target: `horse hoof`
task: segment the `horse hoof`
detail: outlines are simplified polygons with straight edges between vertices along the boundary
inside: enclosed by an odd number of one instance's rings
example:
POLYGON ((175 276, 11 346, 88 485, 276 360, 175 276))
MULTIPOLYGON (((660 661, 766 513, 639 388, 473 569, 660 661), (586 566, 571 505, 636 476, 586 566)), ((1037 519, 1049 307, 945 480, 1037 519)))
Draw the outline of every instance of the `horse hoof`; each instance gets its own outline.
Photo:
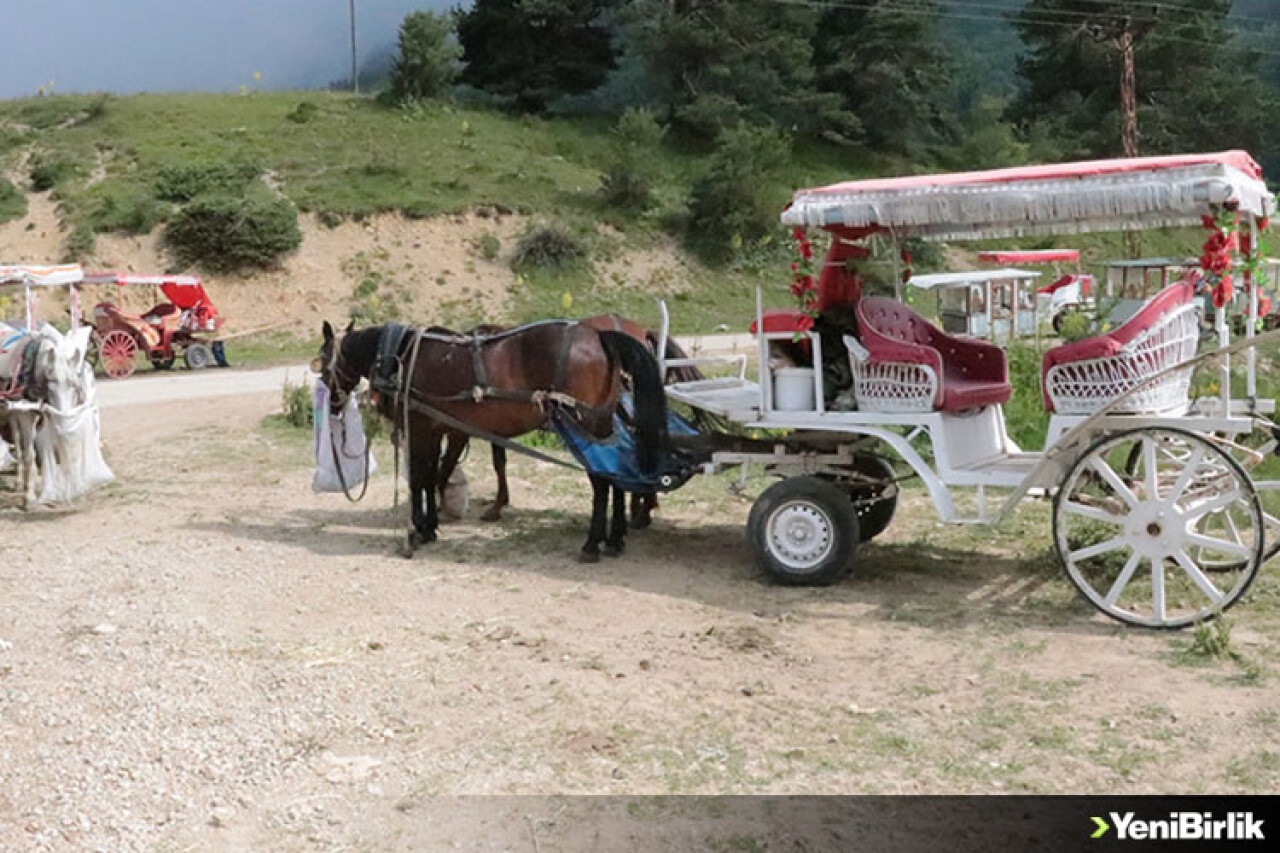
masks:
POLYGON ((600 551, 583 549, 579 554, 578 561, 585 564, 592 564, 599 563, 601 559, 600 551))
POLYGON ((621 543, 608 543, 603 547, 602 552, 603 556, 611 558, 616 558, 621 556, 625 550, 625 546, 621 543))
POLYGON ((646 515, 637 518, 633 517, 630 525, 632 529, 639 530, 648 529, 652 523, 651 517, 646 515))
POLYGON ((497 522, 501 520, 501 510, 498 508, 492 508, 481 514, 481 520, 487 522, 497 522))

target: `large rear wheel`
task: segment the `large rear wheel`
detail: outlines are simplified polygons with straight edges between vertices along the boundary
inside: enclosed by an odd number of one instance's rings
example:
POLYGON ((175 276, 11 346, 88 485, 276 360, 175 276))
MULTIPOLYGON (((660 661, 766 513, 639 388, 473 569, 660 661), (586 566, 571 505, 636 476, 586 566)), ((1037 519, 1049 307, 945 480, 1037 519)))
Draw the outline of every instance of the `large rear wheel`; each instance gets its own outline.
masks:
POLYGON ((748 519, 748 536, 756 564, 778 583, 789 585, 829 585, 841 579, 853 569, 855 552, 859 539, 858 517, 854 506, 847 493, 832 482, 813 476, 787 478, 769 487, 754 503, 748 519))
POLYGON ((1055 548, 1070 580, 1086 599, 1112 619, 1153 628, 1177 628, 1215 617, 1236 602, 1248 590, 1264 559, 1265 521, 1258 494, 1247 474, 1225 449, 1203 435, 1168 427, 1132 430, 1099 440, 1073 465, 1055 499, 1053 519, 1055 548))

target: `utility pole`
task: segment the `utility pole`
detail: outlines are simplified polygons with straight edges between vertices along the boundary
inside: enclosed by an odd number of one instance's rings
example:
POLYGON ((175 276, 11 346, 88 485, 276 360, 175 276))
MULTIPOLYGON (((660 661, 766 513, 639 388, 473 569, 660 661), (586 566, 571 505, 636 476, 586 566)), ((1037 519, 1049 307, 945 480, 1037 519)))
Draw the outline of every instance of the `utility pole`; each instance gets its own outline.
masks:
POLYGON ((352 89, 355 94, 359 93, 357 50, 356 25, 355 0, 349 0, 350 22, 351 60, 351 69, 352 89))
POLYGON ((1120 99, 1122 114, 1122 146, 1125 157, 1138 157, 1138 131, 1135 48, 1133 31, 1127 19, 1119 38, 1119 47, 1122 63, 1120 86, 1120 99))

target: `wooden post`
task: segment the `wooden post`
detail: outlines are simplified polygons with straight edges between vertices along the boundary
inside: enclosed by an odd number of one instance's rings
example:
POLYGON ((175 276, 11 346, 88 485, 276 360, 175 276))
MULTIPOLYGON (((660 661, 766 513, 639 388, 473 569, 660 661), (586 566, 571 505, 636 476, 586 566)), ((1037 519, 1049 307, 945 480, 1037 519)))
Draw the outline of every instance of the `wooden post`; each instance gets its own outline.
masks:
MULTIPOLYGON (((1124 27, 1119 38, 1119 46, 1121 57, 1120 97, 1122 116, 1121 138, 1124 157, 1138 157, 1138 135, 1136 85, 1135 41, 1130 21, 1126 19, 1124 27)), ((1141 255, 1140 237, 1136 231, 1126 231, 1125 235, 1127 248, 1131 258, 1136 259, 1141 255)))

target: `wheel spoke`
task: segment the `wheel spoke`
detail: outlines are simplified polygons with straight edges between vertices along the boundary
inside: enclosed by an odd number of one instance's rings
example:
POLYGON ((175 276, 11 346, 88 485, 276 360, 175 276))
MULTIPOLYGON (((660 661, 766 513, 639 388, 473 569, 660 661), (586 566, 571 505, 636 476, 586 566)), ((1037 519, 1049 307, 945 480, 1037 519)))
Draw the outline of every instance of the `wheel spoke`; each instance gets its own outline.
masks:
POLYGON ((1164 622, 1166 617, 1165 579, 1163 560, 1156 558, 1149 561, 1152 568, 1152 593, 1153 609, 1155 616, 1160 622, 1164 622))
POLYGON ((1148 436, 1144 435, 1142 439, 1142 451, 1146 496, 1147 500, 1155 500, 1159 498, 1158 489, 1158 468, 1156 456, 1156 447, 1154 441, 1148 436))
POLYGON ((1188 521, 1193 521, 1202 517, 1207 514, 1220 510, 1230 505, 1243 497, 1243 493, 1238 489, 1232 489, 1191 508, 1185 516, 1188 521))
POLYGON ((1203 446, 1196 446, 1174 485, 1169 498, 1175 501, 1187 488, 1204 458, 1205 453, 1203 446))
POLYGON ((1133 552, 1105 597, 1106 606, 1114 606, 1125 588, 1132 578, 1142 558, 1140 554, 1133 552))
POLYGON ((1120 525, 1124 519, 1102 508, 1092 506, 1069 500, 1064 500, 1063 509, 1067 512, 1085 518, 1115 525, 1120 525))
POLYGON ((1185 551, 1179 550, 1173 556, 1175 560, 1215 606, 1219 605, 1225 596, 1200 569, 1185 551))
POLYGON ((1138 505, 1138 499, 1104 459, 1096 457, 1090 460, 1093 468, 1119 497, 1132 509, 1138 505))
POLYGON ((1194 533, 1187 533, 1185 539, 1189 544, 1212 551, 1247 558, 1253 553, 1253 549, 1239 542, 1232 542, 1194 533))
POLYGON ((1070 552, 1069 557, 1074 561, 1081 561, 1122 548, 1129 547, 1121 535, 1108 540, 1070 552))

